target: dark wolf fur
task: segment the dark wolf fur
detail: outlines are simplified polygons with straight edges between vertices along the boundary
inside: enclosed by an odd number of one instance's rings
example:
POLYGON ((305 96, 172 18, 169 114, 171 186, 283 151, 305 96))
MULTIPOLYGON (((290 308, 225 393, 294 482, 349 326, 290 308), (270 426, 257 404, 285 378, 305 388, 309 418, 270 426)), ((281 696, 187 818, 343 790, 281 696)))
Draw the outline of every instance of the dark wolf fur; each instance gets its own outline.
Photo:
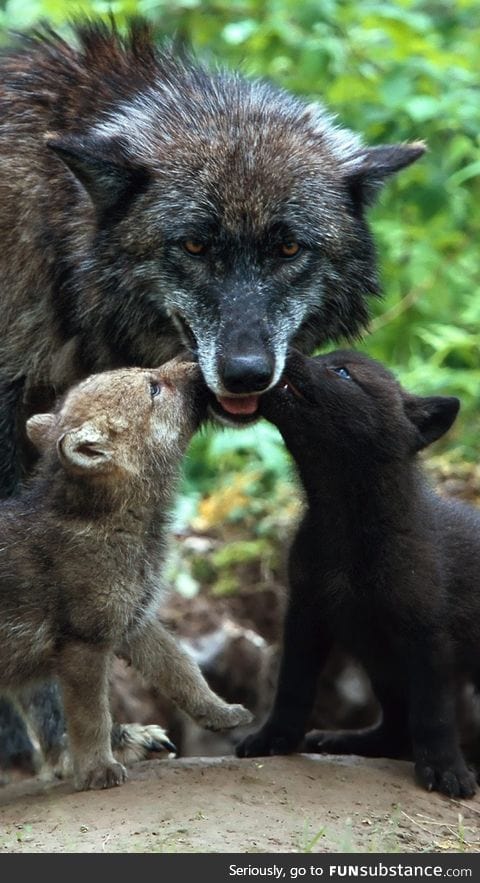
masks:
POLYGON ((57 675, 64 701, 68 737, 77 788, 108 787, 122 782, 126 772, 111 751, 111 722, 108 703, 108 673, 113 654, 121 654, 200 723, 215 730, 250 721, 252 715, 239 705, 227 705, 210 690, 196 665, 157 621, 168 512, 182 455, 208 404, 197 365, 175 362, 156 370, 124 369, 92 376, 71 391, 56 412, 33 416, 28 423, 29 438, 44 453, 27 491, 0 505, 0 685, 11 691, 57 675))
MULTIPOLYGON (((326 339, 358 334, 367 321, 366 295, 379 289, 372 241, 363 210, 386 177, 417 159, 425 150, 421 144, 366 148, 357 136, 334 125, 326 112, 267 84, 248 81, 232 73, 210 73, 196 64, 155 48, 147 26, 135 26, 124 40, 109 27, 98 24, 77 27, 75 49, 52 33, 26 38, 0 62, 0 231, 1 235, 0 280, 4 329, 0 345, 0 382, 6 410, 2 423, 2 483, 7 490, 13 487, 18 460, 12 428, 19 406, 30 413, 88 373, 126 365, 160 364, 178 352, 186 338, 196 349, 206 382, 217 395, 225 394, 225 362, 235 356, 266 358, 271 370, 267 386, 279 379, 289 341, 307 350, 326 339), (303 247, 294 260, 281 257, 281 243, 296 241, 303 247), (195 258, 182 247, 188 239, 206 244, 205 254, 195 258)), ((246 378, 243 392, 256 392, 246 378)))
POLYGON ((279 380, 289 342, 307 350, 325 339, 356 335, 367 321, 366 294, 379 292, 374 249, 364 210, 386 178, 418 158, 425 148, 420 144, 366 148, 357 135, 335 126, 326 112, 271 86, 227 73, 209 73, 199 65, 155 48, 147 25, 135 24, 126 38, 101 23, 76 27, 75 48, 50 31, 24 38, 0 59, 0 292, 2 327, 0 338, 0 496, 12 493, 36 455, 23 430, 30 414, 50 408, 56 396, 89 373, 123 366, 161 364, 187 344, 197 353, 207 383, 216 394, 259 391, 279 380), (302 248, 294 259, 286 260, 281 253, 282 242, 298 241, 302 248), (188 239, 205 245, 205 253, 195 258, 182 247, 188 239))
POLYGON ((439 498, 424 482, 415 454, 448 431, 460 407, 458 399, 441 397, 422 398, 407 393, 384 367, 360 354, 344 351, 309 359, 296 354, 287 365, 288 385, 268 393, 262 400, 261 413, 278 426, 296 462, 306 492, 307 510, 292 547, 289 563, 290 597, 285 626, 283 660, 273 709, 264 727, 237 748, 241 757, 294 751, 300 744, 308 724, 318 673, 335 641, 359 659, 368 671, 384 714, 380 725, 368 731, 308 735, 305 750, 396 757, 413 755, 418 779, 427 789, 437 789, 451 796, 472 796, 476 786, 460 751, 455 708, 459 687, 465 679, 480 685, 480 513, 467 505, 439 498))

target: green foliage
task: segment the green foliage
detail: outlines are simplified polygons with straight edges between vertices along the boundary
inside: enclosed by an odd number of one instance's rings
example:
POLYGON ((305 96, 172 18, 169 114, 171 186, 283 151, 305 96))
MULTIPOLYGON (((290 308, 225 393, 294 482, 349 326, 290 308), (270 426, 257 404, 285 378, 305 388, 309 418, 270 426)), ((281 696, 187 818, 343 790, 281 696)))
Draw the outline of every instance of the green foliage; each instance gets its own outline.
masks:
MULTIPOLYGON (((81 0, 5 0, 0 5, 0 26, 17 28, 28 27, 43 17, 60 25, 77 12, 107 16, 112 10, 122 23, 130 14, 144 14, 155 23, 159 38, 175 36, 193 45, 205 58, 239 68, 251 75, 265 76, 313 100, 322 100, 338 114, 339 121, 364 134, 368 144, 425 138, 430 149, 425 158, 391 182, 371 215, 379 248, 385 299, 375 304, 371 333, 360 346, 395 369, 407 385, 419 393, 446 392, 460 395, 463 405, 459 427, 452 437, 462 457, 476 458, 480 436, 480 285, 478 251, 480 236, 480 117, 478 0, 317 0, 159 0, 81 0)), ((275 500, 275 488, 285 473, 287 461, 275 432, 268 426, 240 433, 209 433, 194 441, 187 466, 180 520, 191 519, 197 500, 216 486, 225 487, 240 470, 255 472, 252 495, 275 500)))

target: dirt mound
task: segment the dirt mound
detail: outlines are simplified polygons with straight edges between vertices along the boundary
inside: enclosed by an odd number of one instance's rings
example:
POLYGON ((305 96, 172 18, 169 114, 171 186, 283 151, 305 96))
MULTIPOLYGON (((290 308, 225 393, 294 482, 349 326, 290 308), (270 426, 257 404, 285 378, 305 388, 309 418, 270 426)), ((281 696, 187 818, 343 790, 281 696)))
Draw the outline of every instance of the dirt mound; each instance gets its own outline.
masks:
POLYGON ((48 785, 32 780, 9 785, 0 790, 0 848, 6 853, 81 853, 186 852, 291 853, 360 851, 373 852, 478 851, 480 844, 480 798, 461 803, 422 791, 414 785, 411 764, 392 761, 300 755, 287 757, 239 761, 233 758, 204 758, 144 762, 133 768, 126 786, 102 792, 75 793, 70 783, 48 785))

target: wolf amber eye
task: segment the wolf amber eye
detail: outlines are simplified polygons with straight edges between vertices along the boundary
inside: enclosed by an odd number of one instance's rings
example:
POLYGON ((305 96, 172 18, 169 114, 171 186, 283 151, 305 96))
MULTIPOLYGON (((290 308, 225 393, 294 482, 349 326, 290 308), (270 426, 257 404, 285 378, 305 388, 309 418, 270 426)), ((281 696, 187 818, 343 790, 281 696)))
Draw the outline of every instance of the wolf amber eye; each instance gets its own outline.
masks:
POLYGON ((343 366, 339 366, 341 367, 332 367, 332 369, 336 374, 344 379, 346 379, 350 380, 351 376, 348 370, 348 369, 343 366))
POLYGON ((156 382, 152 381, 151 383, 150 381, 150 393, 152 398, 154 398, 160 394, 161 389, 160 385, 156 382))
POLYGON ((301 249, 299 243, 295 241, 283 242, 280 247, 281 255, 286 258, 292 258, 298 255, 301 249))
POLYGON ((201 242, 193 240, 186 240, 183 244, 184 249, 186 250, 188 254, 195 256, 201 255, 205 252, 206 248, 205 244, 201 242))

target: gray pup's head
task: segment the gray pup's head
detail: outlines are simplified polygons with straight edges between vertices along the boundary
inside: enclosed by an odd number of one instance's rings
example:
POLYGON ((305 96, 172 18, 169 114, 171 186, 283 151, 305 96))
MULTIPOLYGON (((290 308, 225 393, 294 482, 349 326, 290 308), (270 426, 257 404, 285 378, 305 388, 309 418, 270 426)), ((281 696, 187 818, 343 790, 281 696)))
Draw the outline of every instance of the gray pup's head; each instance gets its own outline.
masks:
POLYGON ((206 412, 207 398, 198 365, 175 359, 158 369, 121 369, 91 376, 68 392, 55 413, 36 414, 27 421, 27 432, 30 439, 40 452, 56 456, 67 474, 84 479, 87 483, 114 485, 120 489, 140 478, 153 482, 171 474, 177 467, 189 441, 206 412))

